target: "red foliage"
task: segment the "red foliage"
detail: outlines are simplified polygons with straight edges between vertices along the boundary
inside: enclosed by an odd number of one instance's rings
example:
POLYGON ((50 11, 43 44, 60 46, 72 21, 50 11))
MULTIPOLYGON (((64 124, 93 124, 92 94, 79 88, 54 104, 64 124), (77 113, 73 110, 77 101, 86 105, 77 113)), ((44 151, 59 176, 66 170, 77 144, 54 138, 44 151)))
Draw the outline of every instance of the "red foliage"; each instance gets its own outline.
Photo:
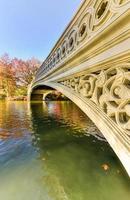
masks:
POLYGON ((40 65, 40 61, 34 58, 24 61, 24 60, 16 58, 10 59, 7 53, 0 57, 0 88, 4 89, 6 96, 13 96, 15 89, 15 88, 22 87, 27 87, 31 82, 37 70, 40 65))

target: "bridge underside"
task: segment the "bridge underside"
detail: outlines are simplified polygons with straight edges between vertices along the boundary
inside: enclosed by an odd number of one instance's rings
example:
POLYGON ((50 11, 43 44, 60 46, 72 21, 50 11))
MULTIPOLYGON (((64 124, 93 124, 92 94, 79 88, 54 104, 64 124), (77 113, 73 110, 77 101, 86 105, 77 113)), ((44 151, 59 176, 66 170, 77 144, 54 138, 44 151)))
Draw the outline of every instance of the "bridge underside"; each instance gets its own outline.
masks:
POLYGON ((31 94, 30 99, 33 101, 44 101, 45 99, 45 95, 46 95, 54 91, 54 89, 44 85, 40 85, 42 86, 37 86, 33 91, 31 94))
POLYGON ((41 86, 37 86, 32 92, 30 96, 30 100, 33 101, 48 101, 52 100, 50 101, 59 100, 67 100, 69 99, 60 92, 51 87, 44 85, 39 85, 41 86))
MULTIPOLYGON (((130 177, 130 146, 129 139, 130 135, 129 130, 127 130, 123 128, 127 122, 125 118, 125 124, 122 117, 121 115, 121 120, 120 124, 116 124, 118 123, 112 119, 117 116, 115 116, 113 114, 112 118, 106 115, 100 106, 96 105, 95 102, 84 96, 83 94, 75 92, 75 90, 74 89, 70 90, 70 88, 60 83, 52 82, 46 82, 42 81, 44 82, 39 83, 39 85, 45 85, 55 89, 63 94, 76 104, 95 124, 104 136, 117 155, 119 159, 120 159, 130 177)), ((123 108, 124 110, 124 106, 127 104, 124 104, 123 108)), ((121 113, 122 115, 122 111, 121 109, 121 113)), ((110 108, 113 109, 113 108, 114 107, 110 108)), ((115 114, 116 115, 116 111, 115 114)))
POLYGON ((104 0, 85 0, 77 13, 51 52, 37 73, 28 91, 29 100, 36 87, 47 86, 53 88, 63 94, 80 107, 95 124, 107 140, 110 145, 113 149, 124 166, 130 177, 130 45, 129 47, 130 41, 130 2, 126 0, 110 0, 112 1, 104 0))

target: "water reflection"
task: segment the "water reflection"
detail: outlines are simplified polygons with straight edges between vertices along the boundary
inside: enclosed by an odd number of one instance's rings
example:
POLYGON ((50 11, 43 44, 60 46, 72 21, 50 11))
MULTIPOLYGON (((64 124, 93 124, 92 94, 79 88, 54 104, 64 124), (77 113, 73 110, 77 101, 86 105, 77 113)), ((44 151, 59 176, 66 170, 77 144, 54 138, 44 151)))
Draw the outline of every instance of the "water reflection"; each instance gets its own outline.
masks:
POLYGON ((4 137, 4 136, 8 138, 9 136, 20 137, 23 133, 24 129, 28 128, 29 130, 30 120, 28 114, 26 111, 27 109, 27 105, 22 103, 22 102, 17 103, 15 102, 9 102, 1 101, 0 104, 0 137, 4 137))
POLYGON ((3 130, 11 133, 9 137, 0 139, 0 199, 5 200, 88 200, 113 200, 118 198, 118 200, 128 200, 130 195, 130 182, 118 159, 113 152, 107 143, 98 140, 90 134, 98 133, 98 131, 91 121, 73 104, 70 102, 48 102, 47 104, 43 103, 32 103, 30 106, 25 103, 15 102, 6 103, 4 102, 0 102, 0 133, 3 130), (111 168, 105 172, 102 168, 102 167, 105 162, 111 168), (85 136, 89 134, 89 138, 85 136))
MULTIPOLYGON (((73 132, 71 132, 71 135, 74 134, 83 135, 83 131, 85 131, 87 136, 89 136, 89 134, 94 135, 98 135, 103 137, 101 133, 91 121, 76 105, 75 107, 75 104, 69 101, 64 101, 58 102, 44 102, 41 104, 39 104, 39 110, 37 110, 38 113, 41 112, 41 116, 43 112, 45 117, 45 114, 48 120, 48 116, 54 119, 55 121, 60 122, 60 127, 71 127, 72 130, 73 128, 73 132), (90 125, 91 123, 91 127, 90 125), (75 130, 77 131, 74 131, 75 130)), ((33 107, 38 106, 35 104, 31 106, 33 107)))

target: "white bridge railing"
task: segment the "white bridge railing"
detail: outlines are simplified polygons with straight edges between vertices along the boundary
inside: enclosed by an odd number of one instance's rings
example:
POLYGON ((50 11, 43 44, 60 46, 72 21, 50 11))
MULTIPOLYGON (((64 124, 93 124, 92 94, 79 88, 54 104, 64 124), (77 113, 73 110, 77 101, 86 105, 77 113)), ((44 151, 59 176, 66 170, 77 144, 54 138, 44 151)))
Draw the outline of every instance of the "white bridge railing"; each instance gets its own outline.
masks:
POLYGON ((128 10, 130 9, 130 1, 128 0, 85 0, 74 17, 73 19, 67 27, 58 41, 46 59, 41 66, 36 75, 36 80, 40 79, 38 78, 42 76, 43 76, 56 68, 61 66, 75 55, 79 53, 86 45, 91 45, 91 43, 96 35, 98 35, 106 29, 115 21, 128 10))

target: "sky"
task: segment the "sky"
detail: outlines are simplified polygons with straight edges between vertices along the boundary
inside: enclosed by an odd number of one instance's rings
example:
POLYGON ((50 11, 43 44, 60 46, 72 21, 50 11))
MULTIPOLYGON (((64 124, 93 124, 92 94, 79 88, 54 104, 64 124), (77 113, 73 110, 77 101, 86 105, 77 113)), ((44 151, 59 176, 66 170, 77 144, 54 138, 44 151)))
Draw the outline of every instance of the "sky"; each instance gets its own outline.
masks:
POLYGON ((0 0, 0 56, 7 52, 11 58, 16 57, 24 59, 28 59, 32 57, 36 57, 42 61, 46 58, 55 44, 75 13, 82 1, 83 0, 0 0))

